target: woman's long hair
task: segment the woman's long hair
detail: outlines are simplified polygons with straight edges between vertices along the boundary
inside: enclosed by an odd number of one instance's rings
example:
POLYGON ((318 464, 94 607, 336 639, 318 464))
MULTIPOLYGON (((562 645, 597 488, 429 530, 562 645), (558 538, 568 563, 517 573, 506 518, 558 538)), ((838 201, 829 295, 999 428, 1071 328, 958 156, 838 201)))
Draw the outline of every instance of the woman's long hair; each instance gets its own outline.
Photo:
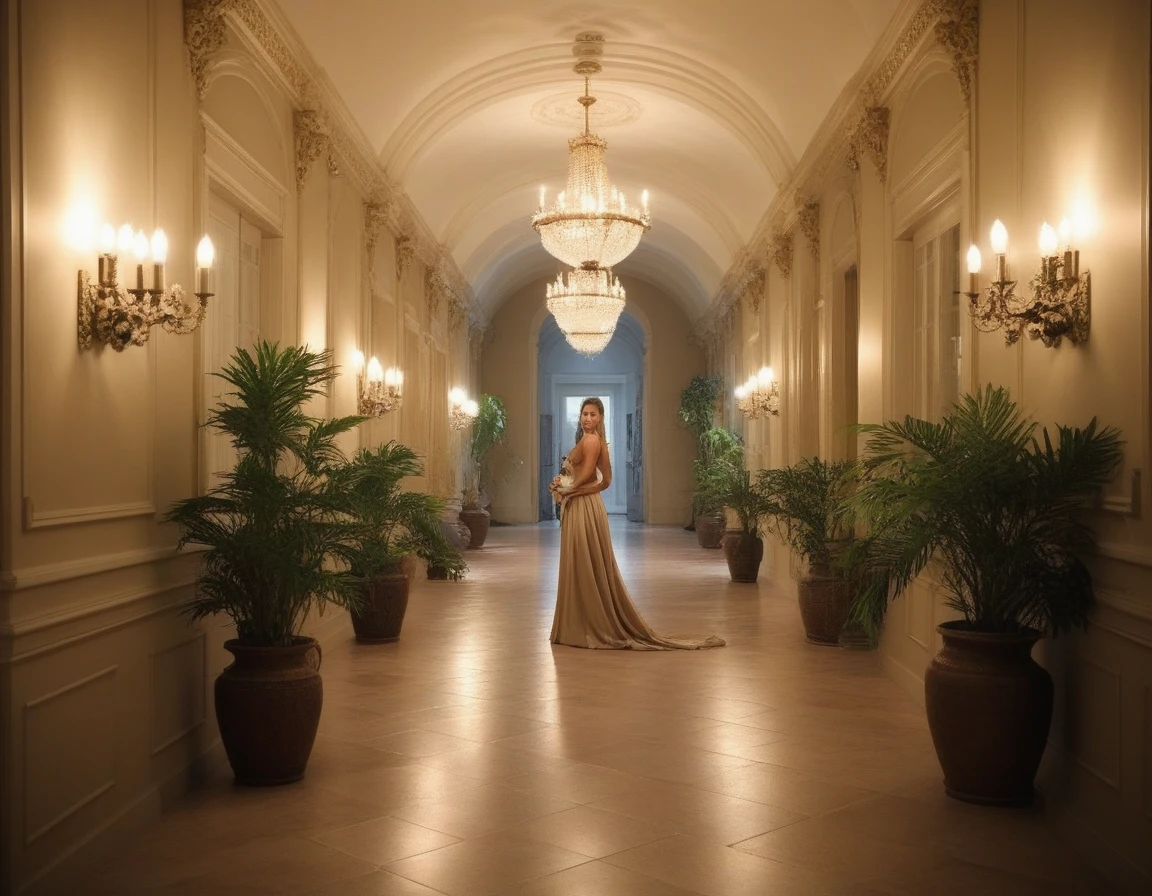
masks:
MULTIPOLYGON (((600 414, 600 419, 596 431, 600 438, 602 444, 607 447, 606 433, 604 421, 605 412, 603 404, 600 398, 596 397, 588 397, 582 403, 580 409, 580 414, 582 418, 584 408, 590 405, 596 406, 600 414)), ((584 432, 579 419, 577 423, 576 442, 578 443, 582 439, 584 432)))

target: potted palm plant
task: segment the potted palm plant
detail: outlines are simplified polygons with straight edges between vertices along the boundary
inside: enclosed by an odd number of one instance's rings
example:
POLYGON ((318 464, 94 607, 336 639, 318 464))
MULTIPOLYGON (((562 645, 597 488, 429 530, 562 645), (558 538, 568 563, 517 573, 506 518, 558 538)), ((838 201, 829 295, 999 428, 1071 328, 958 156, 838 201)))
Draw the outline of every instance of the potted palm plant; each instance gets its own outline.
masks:
POLYGON ((393 642, 399 638, 408 602, 410 577, 402 567, 412 555, 444 570, 446 574, 458 579, 467 568, 458 549, 449 542, 440 524, 445 502, 425 493, 404 491, 400 484, 405 478, 422 476, 424 471, 419 456, 410 448, 394 441, 377 447, 360 449, 338 476, 348 500, 347 511, 363 524, 351 534, 348 551, 352 573, 360 580, 361 598, 351 615, 357 641, 369 643, 393 642))
POLYGON ((468 547, 473 549, 482 547, 490 526, 489 496, 485 493, 492 475, 489 466, 492 451, 503 441, 507 425, 507 411, 501 398, 483 393, 478 403, 478 414, 472 424, 472 432, 469 444, 469 474, 465 485, 463 507, 459 515, 460 520, 468 527, 470 534, 468 547))
POLYGON ((711 465, 705 477, 704 486, 707 502, 732 511, 739 527, 727 530, 723 538, 723 546, 732 582, 756 583, 764 549, 761 531, 775 509, 769 497, 743 466, 743 453, 734 453, 711 465))
POLYGON ((193 621, 222 614, 234 621, 236 636, 223 645, 235 658, 215 681, 215 708, 221 736, 237 782, 245 784, 281 784, 301 779, 313 744, 322 706, 319 643, 300 632, 311 610, 323 611, 325 605, 354 608, 359 592, 346 547, 360 524, 345 512, 345 496, 337 485, 343 458, 335 439, 363 420, 353 416, 324 421, 304 413, 305 402, 322 395, 335 374, 328 354, 261 342, 253 353, 241 348, 219 375, 235 389, 210 414, 206 424, 230 436, 240 458, 209 493, 176 502, 167 517, 182 529, 179 546, 194 545, 206 548, 194 595, 185 609, 193 621))
POLYGON ((719 500, 711 482, 715 471, 728 467, 743 468, 743 448, 739 434, 723 427, 712 427, 704 432, 698 441, 700 454, 693 462, 696 489, 693 498, 694 524, 700 546, 706 548, 721 548, 726 525, 723 502, 719 500))
POLYGON ((692 462, 697 481, 697 494, 693 497, 692 520, 687 528, 697 531, 699 538, 700 529, 697 525, 698 518, 703 517, 704 535, 700 540, 701 546, 719 547, 724 525, 719 520, 718 508, 701 507, 700 475, 706 464, 704 457, 706 450, 706 434, 713 429, 717 401, 723 391, 723 378, 718 375, 700 375, 694 376, 682 392, 678 412, 681 420, 692 433, 697 445, 697 458, 692 462))
POLYGON ((836 646, 849 613, 853 593, 841 561, 852 533, 853 519, 845 501, 851 485, 854 463, 848 460, 828 461, 815 457, 803 459, 791 467, 761 471, 758 484, 772 508, 770 527, 798 558, 802 566, 797 586, 799 607, 808 643, 836 646))
POLYGON ((1046 633, 1056 635, 1087 624, 1094 597, 1092 579, 1081 555, 1094 548, 1094 536, 1080 511, 1113 476, 1122 459, 1122 442, 1115 428, 1099 428, 1095 417, 1085 428, 1058 427, 1054 439, 1045 428, 1041 439, 1004 388, 991 387, 964 397, 937 423, 913 418, 860 428, 870 436, 864 461, 864 475, 854 501, 869 529, 863 544, 864 585, 852 612, 875 636, 887 606, 926 570, 939 582, 957 619, 937 626, 944 646, 926 669, 925 692, 928 721, 948 794, 960 800, 993 805, 1021 805, 1032 801, 1034 778, 1045 748, 1052 714, 1052 677, 1031 658, 1032 646, 1046 633))

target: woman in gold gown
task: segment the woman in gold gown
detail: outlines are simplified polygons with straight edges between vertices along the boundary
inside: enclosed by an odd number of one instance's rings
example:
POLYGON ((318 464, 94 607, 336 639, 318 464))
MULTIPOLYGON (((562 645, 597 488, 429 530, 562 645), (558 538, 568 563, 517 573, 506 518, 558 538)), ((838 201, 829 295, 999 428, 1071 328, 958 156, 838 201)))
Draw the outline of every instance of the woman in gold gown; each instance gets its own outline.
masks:
POLYGON ((674 639, 657 635, 645 622, 631 601, 616 562, 611 542, 607 513, 600 493, 610 485, 612 473, 605 436, 602 402, 597 398, 587 398, 582 405, 577 445, 565 461, 565 476, 554 479, 551 487, 562 503, 561 541, 557 600, 550 640, 554 643, 586 648, 652 650, 713 648, 726 645, 723 639, 714 636, 699 640, 674 639))

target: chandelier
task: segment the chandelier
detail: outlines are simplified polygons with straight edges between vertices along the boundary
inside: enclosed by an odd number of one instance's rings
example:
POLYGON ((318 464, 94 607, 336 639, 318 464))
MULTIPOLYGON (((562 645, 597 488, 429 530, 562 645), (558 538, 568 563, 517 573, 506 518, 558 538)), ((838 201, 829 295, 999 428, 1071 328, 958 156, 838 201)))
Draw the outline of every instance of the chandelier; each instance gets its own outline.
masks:
POLYGON ((595 355, 604 349, 613 336, 618 319, 625 305, 625 291, 619 280, 609 271, 599 268, 580 268, 565 275, 559 274, 555 282, 548 285, 546 293, 548 311, 552 314, 569 344, 578 352, 587 356, 595 355))
POLYGON ((757 419, 763 416, 778 416, 780 400, 779 387, 774 377, 771 367, 763 367, 757 374, 750 377, 743 385, 736 388, 735 395, 739 411, 745 416, 751 419, 757 419))
POLYGON ((642 195, 642 209, 629 205, 625 194, 611 184, 604 158, 607 142, 590 131, 589 109, 597 100, 590 93, 590 76, 601 72, 601 64, 594 59, 584 57, 573 67, 576 73, 585 77, 585 92, 578 100, 584 108, 584 132, 569 140, 569 160, 566 189, 560 193, 553 207, 545 208, 546 190, 541 187, 539 207, 532 219, 532 225, 539 235, 546 251, 572 268, 611 268, 629 255, 637 246, 642 236, 650 227, 647 190, 642 195))

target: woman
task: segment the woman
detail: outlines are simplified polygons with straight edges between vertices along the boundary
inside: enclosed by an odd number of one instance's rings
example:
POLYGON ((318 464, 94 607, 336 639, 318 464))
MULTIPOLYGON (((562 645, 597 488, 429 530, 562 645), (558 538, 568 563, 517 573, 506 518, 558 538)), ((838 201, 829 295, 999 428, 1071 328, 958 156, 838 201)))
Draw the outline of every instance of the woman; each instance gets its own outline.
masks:
POLYGON ((610 486, 612 475, 603 421, 604 407, 599 398, 587 398, 582 405, 576 446, 564 462, 565 476, 554 478, 551 488, 562 505, 561 544, 557 601, 550 641, 556 643, 588 648, 662 650, 667 649, 696 649, 724 646, 725 642, 716 636, 700 640, 682 640, 663 637, 651 631, 632 603, 613 555, 607 513, 599 493, 610 486))

